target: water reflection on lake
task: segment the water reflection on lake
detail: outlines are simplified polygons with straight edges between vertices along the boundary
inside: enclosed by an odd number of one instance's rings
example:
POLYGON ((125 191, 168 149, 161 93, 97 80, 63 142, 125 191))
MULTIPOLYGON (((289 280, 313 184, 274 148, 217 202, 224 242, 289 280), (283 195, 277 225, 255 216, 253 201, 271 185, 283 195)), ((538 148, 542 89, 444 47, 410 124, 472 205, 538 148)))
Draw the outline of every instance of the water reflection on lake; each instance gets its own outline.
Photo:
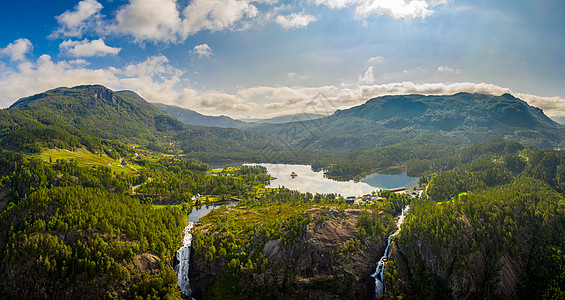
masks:
POLYGON ((357 196, 367 194, 380 188, 387 189, 401 187, 405 187, 410 189, 414 186, 417 186, 418 177, 410 177, 405 174, 398 174, 394 175, 384 174, 371 174, 359 182, 350 181, 344 182, 340 182, 325 178, 323 172, 313 172, 310 166, 304 165, 268 164, 258 164, 266 167, 269 174, 278 179, 272 180, 269 187, 275 187, 284 186, 292 190, 297 190, 301 192, 320 193, 331 193, 340 194, 343 196, 357 196), (293 179, 291 175, 292 171, 298 175, 293 179))
POLYGON ((195 206, 192 209, 192 210, 189 215, 189 221, 192 222, 198 222, 201 218, 207 214, 212 210, 223 205, 229 206, 233 206, 238 203, 236 202, 223 202, 225 203, 220 203, 207 205, 195 206))

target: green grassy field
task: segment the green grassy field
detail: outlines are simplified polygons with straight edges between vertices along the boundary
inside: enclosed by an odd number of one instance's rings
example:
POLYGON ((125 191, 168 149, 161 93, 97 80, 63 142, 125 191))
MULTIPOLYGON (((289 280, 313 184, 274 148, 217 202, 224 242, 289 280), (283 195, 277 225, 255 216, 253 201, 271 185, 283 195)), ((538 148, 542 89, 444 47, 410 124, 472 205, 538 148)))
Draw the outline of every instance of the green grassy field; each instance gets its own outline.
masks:
POLYGON ((113 171, 117 173, 123 172, 129 175, 136 175, 141 166, 130 163, 133 161, 128 159, 128 166, 121 166, 119 160, 115 160, 105 154, 95 154, 83 148, 81 148, 74 151, 63 149, 48 149, 40 154, 34 155, 32 156, 48 161, 56 161, 57 159, 66 160, 75 160, 79 165, 99 166, 104 165, 109 167, 113 171), (133 166, 136 170, 132 169, 133 166))

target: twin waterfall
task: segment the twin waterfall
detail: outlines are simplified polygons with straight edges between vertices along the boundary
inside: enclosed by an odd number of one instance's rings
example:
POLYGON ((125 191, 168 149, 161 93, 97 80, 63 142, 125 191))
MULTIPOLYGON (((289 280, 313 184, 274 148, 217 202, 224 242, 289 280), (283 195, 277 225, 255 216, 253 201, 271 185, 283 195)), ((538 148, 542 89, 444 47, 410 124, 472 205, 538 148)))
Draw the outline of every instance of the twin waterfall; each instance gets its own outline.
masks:
POLYGON ((401 229, 400 227, 404 220, 406 216, 406 212, 407 212, 410 206, 406 206, 402 211, 402 213, 398 219, 396 224, 397 230, 393 234, 388 237, 388 241, 387 246, 383 255, 379 261, 375 272, 371 275, 375 280, 375 290, 376 298, 379 299, 383 295, 384 291, 384 268, 388 257, 388 253, 391 242, 392 237, 399 233, 401 229))
POLYGON ((187 225, 183 231, 183 245, 177 252, 177 257, 178 263, 175 267, 175 271, 177 275, 178 281, 177 283, 180 288, 182 295, 186 296, 190 296, 191 292, 190 288, 188 275, 189 271, 190 255, 192 239, 192 230, 195 223, 188 221, 187 225))
MULTIPOLYGON (((188 276, 190 264, 190 256, 192 240, 192 231, 195 223, 188 221, 183 233, 183 245, 177 252, 176 258, 177 256, 178 263, 175 267, 175 271, 177 275, 178 281, 177 283, 183 296, 190 297, 191 293, 188 276)), ((392 237, 399 233, 401 224, 404 222, 409 206, 406 205, 396 223, 397 230, 388 237, 388 243, 386 248, 384 254, 379 261, 375 272, 371 275, 375 280, 375 292, 377 299, 383 295, 385 287, 384 286, 384 269, 387 259, 392 237)))

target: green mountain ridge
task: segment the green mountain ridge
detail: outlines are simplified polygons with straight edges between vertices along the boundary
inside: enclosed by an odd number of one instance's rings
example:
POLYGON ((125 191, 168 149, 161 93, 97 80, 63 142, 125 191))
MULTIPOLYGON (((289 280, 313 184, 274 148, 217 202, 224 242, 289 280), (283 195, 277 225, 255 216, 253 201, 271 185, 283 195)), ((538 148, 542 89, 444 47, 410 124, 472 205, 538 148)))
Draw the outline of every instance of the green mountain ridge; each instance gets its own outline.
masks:
POLYGON ((107 138, 146 138, 161 132, 170 131, 180 131, 184 128, 182 123, 164 114, 157 109, 146 103, 143 99, 133 92, 129 91, 123 92, 114 92, 100 85, 92 85, 90 86, 79 86, 71 88, 58 88, 16 101, 9 109, 27 111, 41 111, 60 116, 70 125, 96 136, 107 138))
POLYGON ((483 94, 458 93, 453 95, 441 96, 410 95, 388 96, 374 98, 359 106, 337 111, 332 115, 321 119, 296 124, 266 125, 260 126, 255 129, 273 133, 284 132, 284 128, 292 127, 297 129, 286 142, 305 148, 324 149, 369 149, 417 140, 443 140, 442 142, 453 145, 478 143, 494 138, 502 138, 544 148, 554 148, 563 144, 563 127, 546 116, 541 109, 533 107, 509 94, 498 96, 483 94))
POLYGON ((18 100, 3 113, 13 113, 20 112, 35 120, 41 115, 47 115, 49 120, 58 119, 59 127, 64 126, 77 129, 79 134, 84 134, 106 139, 149 145, 156 150, 164 151, 167 145, 174 145, 186 152, 242 152, 260 149, 257 144, 269 139, 268 134, 260 133, 246 132, 230 128, 207 127, 186 125, 150 104, 133 91, 121 91, 115 92, 101 85, 86 85, 70 88, 58 88, 18 100))
POLYGON ((166 113, 185 124, 190 125, 211 127, 232 128, 244 128, 249 125, 245 122, 233 119, 227 116, 209 116, 201 114, 193 110, 179 107, 175 106, 167 105, 160 103, 151 103, 160 110, 166 113))

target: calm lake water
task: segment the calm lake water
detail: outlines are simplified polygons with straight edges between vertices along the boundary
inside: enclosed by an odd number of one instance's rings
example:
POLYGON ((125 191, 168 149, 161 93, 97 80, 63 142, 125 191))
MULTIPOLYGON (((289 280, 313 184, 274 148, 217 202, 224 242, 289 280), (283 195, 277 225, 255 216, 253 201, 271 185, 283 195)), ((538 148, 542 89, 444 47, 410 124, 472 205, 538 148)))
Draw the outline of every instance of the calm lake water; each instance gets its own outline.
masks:
POLYGON ((201 218, 207 214, 212 210, 223 205, 229 206, 233 206, 238 203, 236 202, 224 202, 226 203, 217 204, 194 206, 192 210, 189 215, 189 220, 187 221, 194 222, 198 222, 200 218, 201 218))
POLYGON ((268 164, 255 164, 265 166, 270 175, 278 179, 272 180, 269 187, 275 187, 283 186, 292 190, 297 190, 301 192, 320 193, 326 194, 331 193, 339 194, 343 196, 359 196, 380 189, 388 189, 400 187, 412 188, 418 184, 418 177, 410 177, 405 174, 372 174, 357 182, 352 181, 340 182, 325 178, 323 172, 313 172, 310 166, 304 165, 268 164), (298 175, 293 179, 291 175, 292 171, 298 175))

